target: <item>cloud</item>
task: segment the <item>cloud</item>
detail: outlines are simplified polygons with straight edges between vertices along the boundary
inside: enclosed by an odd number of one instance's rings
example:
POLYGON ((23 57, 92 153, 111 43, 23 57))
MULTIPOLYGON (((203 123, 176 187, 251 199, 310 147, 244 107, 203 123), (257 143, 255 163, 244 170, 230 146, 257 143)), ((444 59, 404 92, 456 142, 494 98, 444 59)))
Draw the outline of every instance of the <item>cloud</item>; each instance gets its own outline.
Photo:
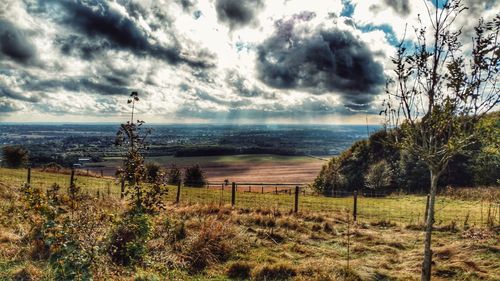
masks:
POLYGON ((248 25, 254 22, 256 14, 263 6, 262 0, 216 0, 216 8, 218 20, 229 25, 231 29, 243 26, 248 25))
POLYGON ((295 89, 308 91, 317 94, 324 94, 334 92, 339 94, 347 106, 356 106, 368 104, 373 100, 374 96, 380 93, 380 89, 385 83, 382 65, 374 60, 374 55, 364 43, 350 32, 336 28, 318 28, 311 30, 307 28, 303 29, 297 27, 295 21, 282 21, 277 23, 277 32, 261 44, 258 49, 257 68, 261 80, 269 86, 279 89, 295 89))
MULTIPOLYGON (((332 116, 354 117, 357 113, 377 114, 383 97, 384 75, 392 71, 391 57, 408 24, 407 42, 412 41, 413 26, 418 26, 417 13, 426 13, 424 1, 366 0, 338 0, 320 1, 286 0, 267 1, 232 0, 4 0, 0 2, 0 107, 10 119, 26 120, 37 114, 47 116, 54 115, 53 120, 59 120, 63 116, 74 116, 75 120, 84 120, 82 116, 89 115, 97 121, 120 120, 128 110, 126 100, 131 91, 139 91, 142 99, 137 108, 139 113, 148 115, 145 119, 160 122, 184 121, 196 118, 206 121, 237 122, 241 119, 262 121, 280 119, 301 122, 306 118, 329 121, 332 116)), ((462 0, 471 7, 457 19, 457 24, 465 25, 464 36, 470 38, 475 18, 483 16, 490 18, 498 13, 500 1, 488 0, 462 0)))
MULTIPOLYGON (((171 64, 178 64, 183 63, 193 67, 208 67, 212 66, 210 60, 214 59, 207 52, 201 51, 195 54, 182 54, 182 48, 176 40, 175 36, 170 38, 171 40, 167 45, 161 44, 149 32, 139 25, 137 20, 129 16, 127 11, 123 11, 122 6, 118 7, 114 7, 106 1, 100 0, 94 0, 89 2, 78 0, 73 1, 65 1, 57 2, 63 9, 66 14, 61 23, 66 26, 70 27, 75 31, 92 39, 95 43, 89 45, 88 41, 84 40, 78 40, 78 37, 72 36, 66 38, 60 48, 70 53, 74 43, 82 51, 84 56, 90 57, 93 51, 108 47, 108 45, 118 48, 130 50, 139 56, 149 55, 166 61, 171 64), (191 58, 197 55, 201 58, 191 58)), ((140 5, 128 5, 127 7, 132 15, 140 19, 143 11, 140 5)))
MULTIPOLYGON (((23 109, 24 108, 15 102, 6 100, 0 100, 0 113, 6 113, 19 111, 23 109)), ((0 117, 1 119, 1 115, 0 117)))
POLYGON ((264 91, 258 87, 254 85, 250 85, 249 81, 236 71, 230 71, 226 76, 226 83, 239 95, 245 97, 260 97, 262 96, 275 98, 275 95, 269 94, 264 91))
POLYGON ((20 93, 10 89, 8 87, 0 85, 0 97, 4 97, 20 101, 31 102, 37 102, 41 100, 38 97, 29 95, 24 95, 20 93))
POLYGON ((0 19, 0 50, 1 54, 10 58, 17 62, 26 64, 34 59, 36 55, 36 49, 30 40, 25 31, 18 28, 10 22, 6 20, 0 19))
MULTIPOLYGON (((409 0, 384 0, 384 4, 385 4, 401 15, 406 16, 410 14, 411 12, 410 3, 409 5, 409 0)), ((374 9, 382 9, 385 7, 380 7, 375 5, 371 7, 374 9)))
POLYGON ((113 81, 113 75, 105 78, 105 81, 95 78, 82 77, 78 78, 72 78, 52 79, 36 80, 36 78, 32 78, 27 84, 23 85, 23 89, 30 91, 45 91, 56 92, 62 90, 73 92, 77 92, 89 94, 89 93, 103 95, 128 95, 133 89, 123 86, 119 83, 114 83, 118 81, 113 81))

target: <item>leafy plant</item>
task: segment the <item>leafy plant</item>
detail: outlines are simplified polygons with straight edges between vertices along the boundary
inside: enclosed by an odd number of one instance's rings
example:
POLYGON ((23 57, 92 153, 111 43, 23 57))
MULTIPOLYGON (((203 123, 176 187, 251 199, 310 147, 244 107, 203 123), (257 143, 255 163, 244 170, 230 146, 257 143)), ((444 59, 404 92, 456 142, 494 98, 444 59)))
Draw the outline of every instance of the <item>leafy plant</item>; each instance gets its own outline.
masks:
POLYGON ((135 103, 139 101, 138 93, 133 91, 127 103, 132 104, 131 120, 121 125, 116 135, 115 145, 127 147, 127 153, 122 168, 118 169, 117 174, 123 178, 127 183, 128 188, 125 193, 130 198, 132 205, 136 212, 143 212, 154 213, 161 209, 164 209, 163 198, 167 193, 167 189, 163 181, 164 175, 161 171, 157 170, 153 183, 149 185, 143 184, 148 178, 148 170, 144 163, 143 151, 148 150, 147 138, 151 133, 151 129, 147 129, 143 130, 144 121, 138 120, 134 122, 133 117, 134 115, 135 103))
POLYGON ((116 226, 110 237, 110 243, 108 248, 108 252, 114 262, 126 266, 138 263, 142 261, 146 253, 146 243, 149 239, 152 233, 153 225, 148 215, 139 213, 132 212, 127 214, 125 218, 116 226))
MULTIPOLYGON (((55 280, 92 280, 91 267, 94 253, 88 251, 80 244, 75 231, 75 220, 67 216, 67 204, 74 203, 79 194, 77 190, 73 187, 72 195, 69 201, 59 194, 60 186, 54 183, 45 193, 40 189, 25 185, 23 189, 24 193, 25 207, 30 214, 33 227, 32 234, 34 248, 32 252, 37 252, 37 256, 41 258, 48 258, 49 264, 53 271, 55 280)), ((71 205, 70 208, 75 208, 75 205, 71 205)))

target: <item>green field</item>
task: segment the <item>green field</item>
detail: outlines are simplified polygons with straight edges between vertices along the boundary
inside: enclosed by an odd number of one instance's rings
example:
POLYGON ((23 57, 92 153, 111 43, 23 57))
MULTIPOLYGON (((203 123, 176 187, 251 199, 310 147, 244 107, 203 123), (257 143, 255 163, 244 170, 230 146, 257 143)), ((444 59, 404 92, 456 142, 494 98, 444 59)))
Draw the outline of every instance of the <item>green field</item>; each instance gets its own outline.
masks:
MULTIPOLYGON (((424 196, 407 195, 403 196, 390 196, 379 198, 358 196, 357 214, 359 221, 376 222, 384 221, 408 225, 417 225, 423 222, 426 200, 424 196)), ((489 223, 500 224, 499 204, 480 201, 457 200, 442 196, 437 198, 436 209, 436 225, 443 225, 455 224, 460 227, 466 224, 470 226, 484 226, 489 223)), ((261 186, 252 186, 254 192, 248 192, 249 186, 239 186, 236 193, 236 207, 244 209, 272 208, 284 211, 292 211, 294 204, 294 194, 288 194, 260 193, 261 186)), ((353 196, 334 198, 321 196, 305 195, 301 193, 299 197, 299 211, 308 211, 325 213, 353 211, 353 196)), ((181 204, 192 204, 196 203, 205 204, 226 205, 231 204, 231 190, 228 185, 224 190, 220 188, 216 189, 182 187, 180 196, 181 204)), ((98 177, 76 176, 76 184, 81 187, 82 192, 94 196, 106 197, 111 196, 116 198, 120 196, 120 185, 114 178, 108 177, 102 178, 98 177)), ((69 184, 69 175, 42 172, 33 170, 31 176, 31 184, 37 187, 46 188, 55 183, 59 184, 63 191, 69 184)), ((2 169, 0 171, 0 182, 10 186, 21 186, 26 180, 27 170, 13 169, 2 169)), ((175 202, 177 187, 170 186, 166 202, 175 202)))
MULTIPOLYGON (((215 156, 184 157, 164 156, 147 157, 145 162, 154 162, 163 165, 167 165, 174 164, 182 166, 197 164, 204 165, 217 165, 252 164, 256 164, 275 163, 280 164, 295 163, 299 164, 314 161, 322 161, 318 159, 306 156, 287 156, 264 154, 258 154, 256 155, 237 155, 215 156)), ((116 167, 122 164, 123 157, 104 157, 102 162, 91 163, 90 166, 95 166, 116 167)))

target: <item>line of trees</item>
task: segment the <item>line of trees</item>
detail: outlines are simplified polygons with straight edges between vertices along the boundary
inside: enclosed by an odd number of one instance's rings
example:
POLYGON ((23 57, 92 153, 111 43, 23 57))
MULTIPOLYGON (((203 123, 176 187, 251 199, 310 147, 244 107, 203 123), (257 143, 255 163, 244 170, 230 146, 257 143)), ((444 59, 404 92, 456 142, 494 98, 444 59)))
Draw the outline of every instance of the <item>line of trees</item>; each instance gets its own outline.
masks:
POLYGON ((167 169, 164 171, 160 165, 156 163, 147 163, 146 168, 147 182, 153 182, 157 180, 159 176, 163 176, 163 181, 171 185, 176 185, 182 182, 185 185, 191 187, 201 187, 205 185, 207 181, 203 169, 197 164, 185 168, 183 172, 177 165, 173 164, 167 169))
MULTIPOLYGON (((430 175, 424 161, 416 155, 408 152, 395 144, 395 138, 402 138, 400 130, 382 130, 371 135, 369 139, 356 142, 348 149, 325 164, 313 184, 314 188, 321 193, 328 195, 338 191, 375 190, 384 193, 395 192, 418 193, 427 193, 430 180, 430 175)), ((446 168, 442 173, 438 183, 438 189, 448 186, 463 187, 488 186, 500 186, 500 112, 492 112, 484 117, 476 126, 475 141, 464 151, 451 158, 446 168)))

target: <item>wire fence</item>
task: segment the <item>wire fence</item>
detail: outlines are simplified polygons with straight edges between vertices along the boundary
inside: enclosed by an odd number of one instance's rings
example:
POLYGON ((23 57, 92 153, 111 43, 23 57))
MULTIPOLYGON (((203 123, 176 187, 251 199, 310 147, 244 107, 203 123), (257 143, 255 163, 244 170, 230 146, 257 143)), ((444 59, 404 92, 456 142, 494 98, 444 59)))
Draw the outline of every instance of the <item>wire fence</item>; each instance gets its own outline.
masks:
MULTIPOLYGON (((174 204, 209 204, 221 206, 229 205, 241 209, 273 209, 285 212, 321 212, 344 214, 349 211, 357 222, 385 225, 398 224, 420 226, 424 224, 426 205, 428 200, 426 196, 406 195, 391 195, 371 191, 358 193, 342 191, 336 191, 326 196, 319 194, 302 183, 235 183, 221 182, 219 183, 208 183, 203 187, 169 186, 169 191, 165 200, 174 204)), ((500 201, 459 200, 439 195, 436 199, 435 212, 435 225, 445 227, 479 227, 500 225, 500 201)), ((29 181, 31 185, 44 189, 54 184, 58 184, 64 192, 69 187, 71 177, 70 173, 54 173, 37 170, 17 169, 0 169, 0 182, 7 183, 11 185, 20 186, 29 181)), ((84 171, 76 171, 74 176, 75 184, 80 187, 82 193, 104 200, 110 197, 120 198, 122 191, 122 184, 117 178, 104 176, 98 173, 89 174, 84 171)))

